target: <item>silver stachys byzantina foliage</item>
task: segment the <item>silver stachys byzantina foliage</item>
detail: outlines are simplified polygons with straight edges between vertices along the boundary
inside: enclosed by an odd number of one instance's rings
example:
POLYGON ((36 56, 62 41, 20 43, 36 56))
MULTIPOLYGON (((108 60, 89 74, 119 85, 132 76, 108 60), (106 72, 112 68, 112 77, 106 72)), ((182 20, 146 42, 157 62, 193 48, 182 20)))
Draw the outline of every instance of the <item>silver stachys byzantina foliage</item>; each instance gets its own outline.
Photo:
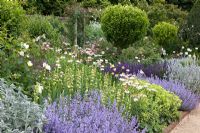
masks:
POLYGON ((168 64, 166 76, 169 80, 170 79, 176 80, 182 83, 189 89, 197 94, 200 94, 200 67, 197 62, 196 59, 188 58, 184 58, 180 59, 172 59, 168 61, 168 64))
POLYGON ((67 98, 60 98, 60 100, 58 103, 54 102, 53 104, 47 106, 47 108, 45 114, 47 118, 48 122, 44 125, 44 132, 47 133, 143 133, 146 131, 144 130, 139 130, 139 125, 136 118, 134 116, 130 122, 123 117, 122 116, 122 111, 118 111, 117 106, 116 108, 116 103, 112 104, 108 104, 108 107, 105 107, 101 102, 101 94, 96 91, 91 91, 93 92, 89 92, 83 97, 79 94, 80 93, 76 94, 74 98, 70 100, 67 98))
POLYGON ((25 95, 21 92, 19 88, 17 88, 13 85, 7 85, 5 81, 2 79, 0 79, 0 133, 37 133, 42 132, 43 121, 45 117, 44 117, 42 109, 35 103, 30 102, 26 95, 25 95))

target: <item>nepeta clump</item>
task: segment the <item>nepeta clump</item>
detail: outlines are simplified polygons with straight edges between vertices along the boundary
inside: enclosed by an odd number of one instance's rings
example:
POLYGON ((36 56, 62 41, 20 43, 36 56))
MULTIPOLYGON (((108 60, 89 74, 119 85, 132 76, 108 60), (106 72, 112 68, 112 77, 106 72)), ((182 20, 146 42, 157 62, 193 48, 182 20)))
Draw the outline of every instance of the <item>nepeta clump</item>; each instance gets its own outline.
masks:
POLYGON ((182 104, 181 105, 180 110, 187 111, 189 111, 195 108, 199 103, 199 98, 200 98, 199 96, 195 94, 191 91, 186 88, 184 84, 178 82, 170 79, 170 80, 161 79, 157 78, 149 77, 151 78, 146 78, 146 80, 147 80, 151 83, 153 83, 161 86, 165 89, 177 95, 182 100, 182 104))
POLYGON ((167 69, 167 62, 163 61, 161 62, 159 62, 152 64, 147 65, 139 63, 118 63, 113 66, 109 65, 106 67, 105 68, 104 72, 109 73, 113 73, 114 75, 118 75, 123 73, 128 74, 137 75, 137 74, 142 72, 142 74, 143 74, 147 77, 156 76, 160 78, 163 78, 164 74, 167 69))
POLYGON ((197 94, 200 94, 200 66, 198 66, 197 61, 195 59, 189 58, 183 58, 181 59, 172 59, 168 61, 168 65, 166 74, 169 79, 177 80, 178 81, 182 83, 189 89, 197 94))
POLYGON ((13 85, 7 85, 4 80, 0 79, 0 127, 0 132, 7 132, 5 133, 16 132, 14 133, 23 132, 29 133, 36 132, 34 133, 42 132, 42 129, 44 117, 43 112, 39 105, 36 104, 29 101, 31 99, 29 99, 17 88, 13 85))
POLYGON ((45 114, 48 120, 48 121, 44 127, 44 132, 48 133, 52 132, 59 133, 81 133, 79 132, 86 133, 96 132, 109 133, 107 132, 114 133, 134 133, 145 132, 145 130, 141 130, 141 132, 138 128, 138 124, 136 118, 133 117, 131 121, 130 122, 124 118, 122 117, 121 112, 117 110, 116 104, 110 105, 109 107, 105 107, 101 102, 101 98, 100 94, 94 91, 89 93, 88 93, 83 97, 81 97, 78 93, 71 101, 67 98, 60 98, 60 101, 57 103, 55 102, 47 107, 45 114))

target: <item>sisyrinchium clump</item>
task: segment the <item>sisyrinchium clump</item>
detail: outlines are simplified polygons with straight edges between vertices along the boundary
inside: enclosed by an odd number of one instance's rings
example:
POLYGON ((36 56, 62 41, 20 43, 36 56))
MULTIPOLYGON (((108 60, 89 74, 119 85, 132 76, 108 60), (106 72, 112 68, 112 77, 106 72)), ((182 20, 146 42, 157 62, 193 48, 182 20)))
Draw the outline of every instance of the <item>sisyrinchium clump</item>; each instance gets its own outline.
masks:
POLYGON ((29 100, 26 95, 25 95, 17 88, 13 85, 7 85, 5 81, 2 79, 0 79, 0 132, 3 133, 23 133, 21 132, 28 133, 37 133, 42 132, 42 130, 43 122, 45 118, 43 114, 43 112, 39 105, 30 101, 29 100))

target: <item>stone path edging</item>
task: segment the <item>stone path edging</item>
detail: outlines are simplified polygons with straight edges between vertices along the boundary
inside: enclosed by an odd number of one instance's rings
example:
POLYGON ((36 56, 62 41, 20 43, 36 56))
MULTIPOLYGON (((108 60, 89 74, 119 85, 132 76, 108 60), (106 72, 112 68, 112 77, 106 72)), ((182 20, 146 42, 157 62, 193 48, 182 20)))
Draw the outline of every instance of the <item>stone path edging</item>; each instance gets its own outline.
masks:
POLYGON ((167 133, 200 133, 200 104, 199 104, 196 109, 193 110, 188 113, 170 132, 167 133))

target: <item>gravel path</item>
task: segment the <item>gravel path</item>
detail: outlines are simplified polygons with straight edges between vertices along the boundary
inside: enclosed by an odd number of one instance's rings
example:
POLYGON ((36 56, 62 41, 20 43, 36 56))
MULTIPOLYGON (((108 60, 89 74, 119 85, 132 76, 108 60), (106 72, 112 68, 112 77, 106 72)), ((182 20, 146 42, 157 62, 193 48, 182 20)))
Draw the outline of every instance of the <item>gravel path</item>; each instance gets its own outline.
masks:
POLYGON ((169 133, 200 133, 200 103, 196 110, 191 111, 191 113, 182 120, 177 127, 176 127, 169 133))

